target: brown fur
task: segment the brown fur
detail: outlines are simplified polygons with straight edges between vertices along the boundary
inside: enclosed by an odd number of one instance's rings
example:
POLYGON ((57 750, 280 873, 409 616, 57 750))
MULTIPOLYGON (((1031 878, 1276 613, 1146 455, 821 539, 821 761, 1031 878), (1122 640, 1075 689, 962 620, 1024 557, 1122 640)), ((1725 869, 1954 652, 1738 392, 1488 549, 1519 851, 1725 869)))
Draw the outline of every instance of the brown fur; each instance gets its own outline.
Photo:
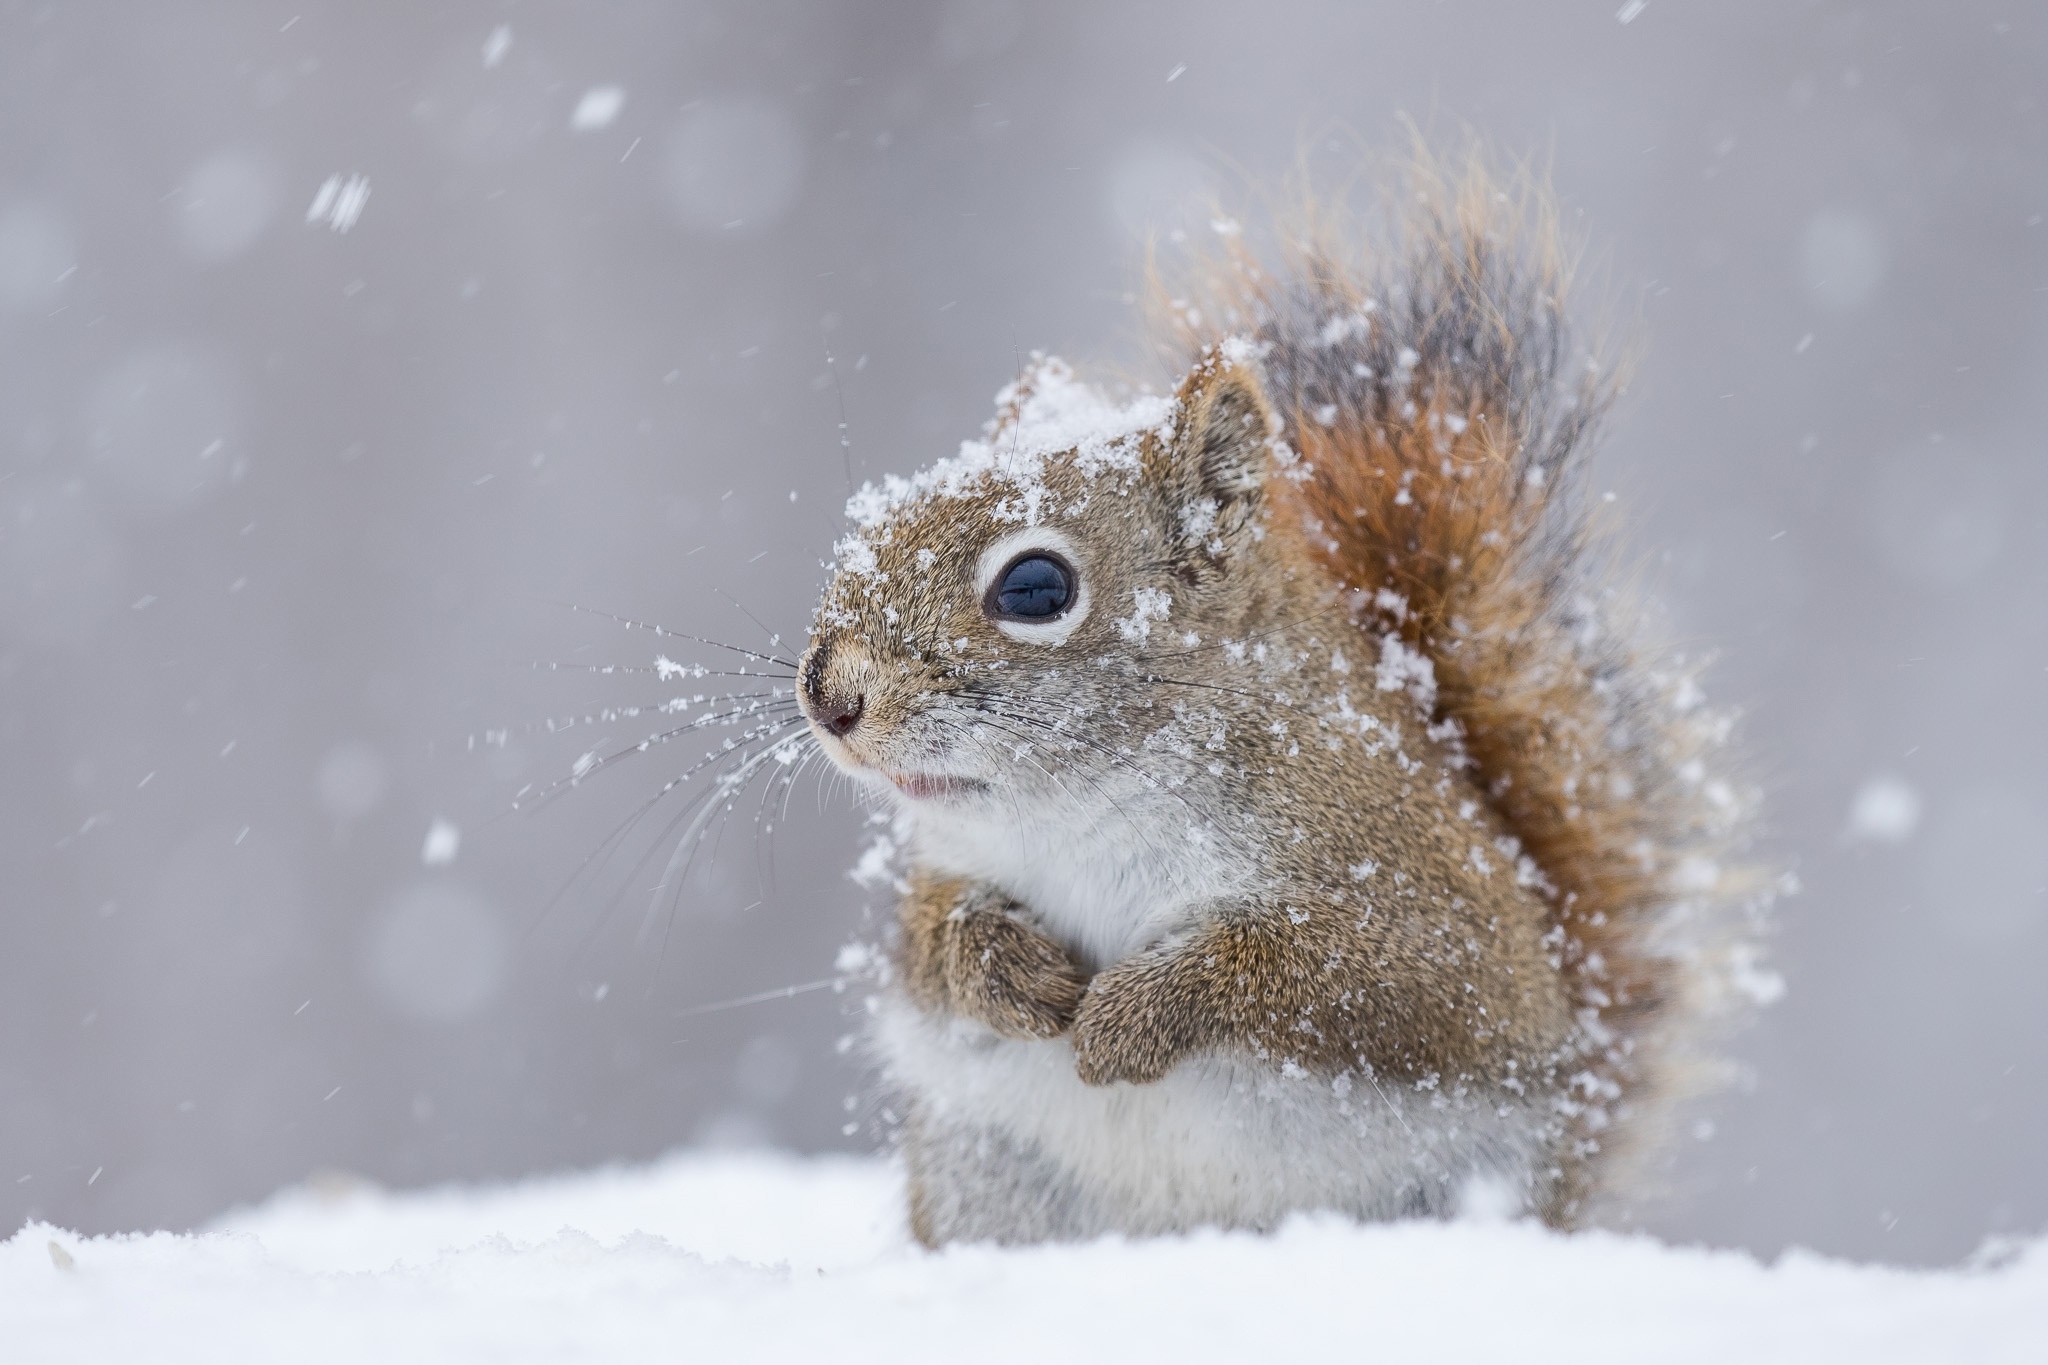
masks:
POLYGON ((1058 1037, 1072 1025, 1087 979, 1065 949, 1026 922, 1026 908, 987 887, 917 871, 898 911, 902 931, 899 953, 905 981, 914 998, 927 1007, 979 1021, 1007 1038, 1058 1037))

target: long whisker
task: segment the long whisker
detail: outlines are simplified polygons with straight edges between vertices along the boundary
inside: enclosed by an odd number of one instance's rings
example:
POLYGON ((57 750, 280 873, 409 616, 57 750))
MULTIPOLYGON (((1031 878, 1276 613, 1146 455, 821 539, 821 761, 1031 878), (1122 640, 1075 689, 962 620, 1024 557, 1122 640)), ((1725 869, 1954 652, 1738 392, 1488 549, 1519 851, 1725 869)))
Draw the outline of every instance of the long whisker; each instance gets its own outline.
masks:
POLYGON ((810 768, 814 761, 823 756, 822 746, 813 739, 784 787, 782 804, 777 819, 778 824, 787 822, 789 801, 797 782, 810 768))
MULTIPOLYGON (((713 785, 691 802, 697 811, 676 841, 668 863, 655 888, 655 900, 650 906, 651 913, 663 890, 673 889, 673 894, 656 965, 656 977, 664 960, 666 949, 682 887, 711 821, 722 811, 730 812, 732 798, 745 790, 763 764, 775 758, 788 741, 784 740, 765 746, 729 771, 718 774, 713 785)), ((666 845, 672 836, 674 821, 655 847, 666 845)))
POLYGON ((774 837, 776 829, 786 817, 788 795, 804 765, 808 763, 818 746, 814 738, 803 734, 793 741, 801 753, 792 766, 786 761, 780 778, 772 778, 764 787, 755 812, 757 871, 764 893, 773 896, 775 889, 774 837), (773 819, 768 818, 769 808, 774 799, 779 780, 783 796, 781 807, 773 819), (766 848, 762 848, 764 832, 766 848))
MULTIPOLYGON (((642 740, 591 761, 566 777, 557 779, 529 797, 514 802, 514 809, 537 807, 558 799, 563 792, 581 785, 585 780, 627 758, 695 732, 748 717, 760 716, 779 725, 787 725, 797 718, 788 713, 796 707, 794 700, 785 702, 771 702, 727 712, 701 715, 684 724, 649 736, 642 740)), ((752 735, 744 734, 731 743, 743 742, 752 735)))
MULTIPOLYGON (((829 978, 763 991, 740 997, 682 1009, 674 1012, 674 1018, 691 1018, 828 989, 840 989, 856 978, 850 975, 840 975, 829 978)), ((677 1038, 676 1043, 689 1041, 685 1038, 677 1038)))
POLYGON ((567 609, 608 619, 629 628, 648 631, 660 637, 687 640, 795 670, 798 666, 796 661, 676 630, 575 603, 557 601, 556 604, 567 609))
POLYGON ((653 674, 666 678, 675 676, 704 677, 786 678, 793 680, 797 675, 793 672, 781 674, 741 668, 737 670, 717 670, 698 665, 624 665, 571 663, 548 660, 531 660, 526 666, 537 671, 564 671, 600 674, 653 674))
POLYGON ((824 340, 825 360, 833 382, 838 409, 838 437, 844 471, 848 502, 852 499, 855 491, 852 468, 850 430, 847 418, 844 392, 829 341, 828 336, 824 340))
MULTIPOLYGON (((772 703, 794 699, 793 690, 777 686, 766 691, 701 694, 686 698, 673 698, 663 702, 606 707, 590 713, 554 717, 517 727, 509 726, 482 731, 484 744, 495 743, 494 736, 545 734, 551 736, 594 725, 610 725, 652 714, 677 714, 693 706, 724 702, 753 702, 772 703)), ((476 746, 478 735, 474 733, 467 737, 471 748, 476 746)), ((738 707, 733 714, 747 714, 747 707, 738 707)), ((700 718, 697 723, 710 724, 700 718)))
POLYGON ((526 938, 536 932, 575 885, 586 869, 595 861, 608 858, 609 854, 656 805, 685 781, 681 776, 672 779, 639 805, 573 868, 569 876, 544 904, 540 913, 526 931, 526 938))
MULTIPOLYGON (((763 727, 758 734, 743 738, 738 749, 709 755, 668 780, 659 790, 640 804, 594 849, 581 860, 565 882, 546 903, 529 934, 539 926, 575 885, 592 863, 607 859, 641 821, 665 798, 707 767, 730 760, 745 752, 744 746, 757 740, 771 740, 795 722, 783 722, 775 725, 763 727)), ((621 890, 598 919, 599 928, 632 882, 657 850, 665 846, 668 834, 693 809, 702 794, 686 805, 629 873, 621 890)))
POLYGON ((780 632, 773 631, 732 594, 721 588, 713 589, 750 620, 769 640, 772 648, 780 648, 782 643, 780 632))
MULTIPOLYGON (((571 955, 572 959, 582 955, 616 912, 644 870, 660 852, 668 848, 677 828, 703 810, 706 802, 718 797, 730 773, 719 773, 711 786, 696 793, 678 809, 643 852, 636 858, 615 892, 608 899, 571 955)), ((667 783, 657 795, 641 806, 607 842, 615 847, 626 831, 637 825, 660 799, 683 784, 710 762, 737 762, 735 767, 744 767, 765 752, 758 750, 750 754, 741 749, 713 755, 667 783)), ((782 742, 771 728, 751 742, 765 743, 769 753, 782 742)), ((666 876, 655 888, 657 895, 667 885, 666 876)))

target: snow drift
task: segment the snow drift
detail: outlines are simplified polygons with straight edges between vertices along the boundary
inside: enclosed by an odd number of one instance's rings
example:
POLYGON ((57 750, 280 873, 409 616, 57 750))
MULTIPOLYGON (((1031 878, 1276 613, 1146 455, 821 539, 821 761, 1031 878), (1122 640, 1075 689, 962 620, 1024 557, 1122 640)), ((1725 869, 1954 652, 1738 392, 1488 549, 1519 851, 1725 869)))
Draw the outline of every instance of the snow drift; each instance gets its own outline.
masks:
POLYGON ((558 1177, 501 1187, 391 1194, 336 1178, 288 1191, 198 1233, 86 1237, 32 1223, 0 1246, 0 1356, 10 1361, 299 1362, 750 1360, 913 1361, 1357 1359, 1567 1361, 2028 1361, 2048 1360, 2048 1242, 2015 1246, 1978 1268, 1916 1273, 1791 1253, 1775 1263, 1602 1233, 1559 1236, 1532 1224, 1475 1222, 1358 1227, 1327 1219, 1299 1218, 1271 1237, 1213 1233, 1150 1242, 921 1252, 901 1229, 899 1174, 879 1161, 689 1152, 647 1167, 558 1177))

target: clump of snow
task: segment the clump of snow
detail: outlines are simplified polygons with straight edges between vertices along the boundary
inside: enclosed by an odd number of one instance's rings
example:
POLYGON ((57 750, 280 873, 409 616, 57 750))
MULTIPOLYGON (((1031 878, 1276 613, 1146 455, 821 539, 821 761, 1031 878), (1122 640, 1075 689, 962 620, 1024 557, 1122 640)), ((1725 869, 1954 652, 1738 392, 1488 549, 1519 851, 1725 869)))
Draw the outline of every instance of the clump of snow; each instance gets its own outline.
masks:
POLYGON ((625 91, 619 86, 597 86, 589 89, 582 95, 571 116, 570 126, 573 131, 589 131, 605 128, 615 121, 625 102, 625 91))
POLYGON ((905 505, 927 499, 996 491, 1006 497, 1001 513, 1024 525, 1037 525, 1051 509, 1043 475, 1049 458, 1072 450, 1084 476, 1137 473, 1143 434, 1169 435, 1175 410, 1172 398, 1143 394, 1119 406, 1100 390, 1078 380, 1064 361, 1040 355, 1026 376, 997 393, 998 418, 980 440, 963 441, 958 453, 909 476, 890 475, 862 487, 848 502, 847 515, 857 529, 834 547, 841 571, 859 576, 874 572, 875 556, 866 533, 878 529, 905 505))
POLYGON ((227 1216, 205 1232, 92 1238, 33 1223, 0 1246, 0 1340, 8 1359, 178 1362, 649 1361, 1031 1361, 1102 1358, 1243 1362, 1249 1359, 1509 1360, 1514 1362, 2037 1361, 2048 1351, 2048 1243, 2008 1247, 1997 1268, 1919 1272, 1839 1263, 1796 1251, 1769 1265, 1743 1254, 1668 1247, 1640 1236, 1554 1234, 1522 1221, 1484 1220, 1361 1227, 1330 1218, 1298 1218, 1272 1236, 1204 1232, 1181 1238, 1026 1248, 916 1249, 902 1227, 900 1175, 881 1161, 732 1153, 677 1155, 643 1170, 611 1170, 493 1188, 453 1188, 396 1196, 333 1179, 227 1216))
POLYGON ((1729 950, 1728 982, 1740 996, 1759 1008, 1768 1007, 1784 997, 1787 985, 1783 976, 1764 965, 1762 951, 1756 944, 1736 944, 1729 950))
POLYGON ((324 223, 335 233, 346 233, 356 225, 370 196, 370 184, 367 175, 353 174, 344 179, 340 173, 334 173, 323 181, 306 213, 306 224, 324 223))
POLYGON ((1133 591, 1133 609, 1130 616, 1116 620, 1114 624, 1120 636, 1128 642, 1142 645, 1148 641, 1153 623, 1167 619, 1171 606, 1171 596, 1161 588, 1141 587, 1133 591))
POLYGON ((446 819, 436 818, 431 822, 423 843, 421 859, 426 866, 446 866, 454 861, 460 849, 460 828, 446 819))
POLYGON ((1379 691, 1406 691, 1415 702, 1419 710, 1426 715, 1434 710, 1437 687, 1432 660, 1425 654, 1410 648, 1396 635, 1388 634, 1381 638, 1381 657, 1375 669, 1376 684, 1379 691))

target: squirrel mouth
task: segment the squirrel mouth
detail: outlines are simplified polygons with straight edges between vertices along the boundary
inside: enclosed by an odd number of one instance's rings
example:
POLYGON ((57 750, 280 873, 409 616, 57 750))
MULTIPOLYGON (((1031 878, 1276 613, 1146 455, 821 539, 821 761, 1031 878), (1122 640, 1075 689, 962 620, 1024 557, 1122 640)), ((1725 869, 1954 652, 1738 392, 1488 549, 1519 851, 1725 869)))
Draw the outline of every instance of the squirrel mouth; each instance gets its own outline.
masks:
POLYGON ((901 794, 914 800, 933 800, 972 795, 984 790, 987 784, 973 779, 933 774, 890 774, 889 779, 901 794))

